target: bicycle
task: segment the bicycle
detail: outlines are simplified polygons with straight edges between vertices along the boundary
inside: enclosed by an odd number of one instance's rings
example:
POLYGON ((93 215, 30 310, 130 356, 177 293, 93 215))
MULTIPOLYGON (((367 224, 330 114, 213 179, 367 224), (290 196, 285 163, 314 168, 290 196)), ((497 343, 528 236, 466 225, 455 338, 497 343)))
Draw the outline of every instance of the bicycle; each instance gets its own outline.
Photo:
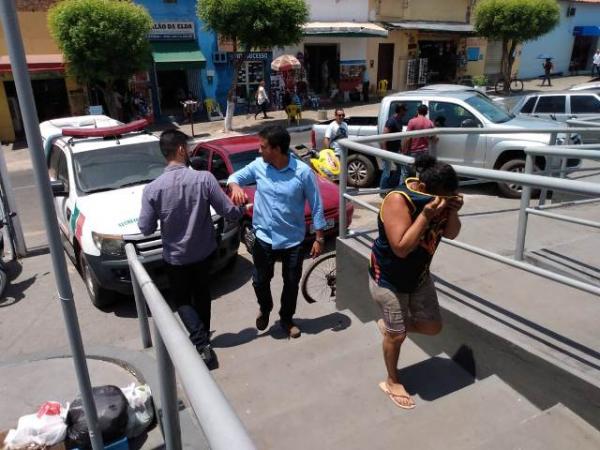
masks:
POLYGON ((336 252, 332 251, 321 255, 311 262, 309 266, 302 276, 301 283, 301 290, 304 297, 308 303, 315 303, 321 301, 335 301, 336 295, 336 252))
MULTIPOLYGON (((509 84, 508 89, 509 93, 515 92, 519 92, 523 91, 524 86, 523 81, 515 77, 512 77, 509 84)), ((495 91, 497 94, 501 94, 505 92, 505 86, 504 79, 499 79, 495 85, 495 91)))

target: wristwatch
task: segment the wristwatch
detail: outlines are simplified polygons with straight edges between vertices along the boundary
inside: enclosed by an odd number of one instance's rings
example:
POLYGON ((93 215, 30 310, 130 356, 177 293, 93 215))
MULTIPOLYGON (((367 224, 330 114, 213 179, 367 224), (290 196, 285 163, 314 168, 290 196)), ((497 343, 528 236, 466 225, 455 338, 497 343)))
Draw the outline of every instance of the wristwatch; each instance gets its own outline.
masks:
POLYGON ((325 244, 325 238, 318 238, 314 239, 317 240, 315 241, 322 245, 325 244))

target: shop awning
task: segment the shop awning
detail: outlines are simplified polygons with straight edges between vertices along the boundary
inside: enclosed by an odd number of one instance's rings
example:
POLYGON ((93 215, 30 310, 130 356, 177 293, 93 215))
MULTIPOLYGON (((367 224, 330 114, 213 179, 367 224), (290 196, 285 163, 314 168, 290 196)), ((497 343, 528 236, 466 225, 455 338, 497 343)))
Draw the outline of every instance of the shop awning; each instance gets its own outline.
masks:
POLYGON ((200 50, 196 42, 191 41, 189 42, 151 42, 153 60, 154 60, 157 70, 175 70, 198 69, 203 67, 206 63, 206 59, 200 50))
POLYGON ((322 36, 345 37, 388 37, 388 31, 378 24, 367 22, 308 22, 303 27, 303 34, 309 36, 322 36))
POLYGON ((430 31, 433 32, 445 32, 468 33, 474 32, 474 27, 472 24, 456 22, 437 22, 415 21, 399 21, 385 24, 394 29, 430 31))
POLYGON ((575 26, 573 30, 573 35, 576 36, 600 36, 600 26, 575 26))
MULTIPOLYGON (((26 55, 26 60, 29 72, 33 73, 48 72, 64 72, 65 66, 63 56, 62 54, 40 54, 36 55, 26 55)), ((11 73, 11 68, 9 56, 0 56, 0 73, 11 73)))

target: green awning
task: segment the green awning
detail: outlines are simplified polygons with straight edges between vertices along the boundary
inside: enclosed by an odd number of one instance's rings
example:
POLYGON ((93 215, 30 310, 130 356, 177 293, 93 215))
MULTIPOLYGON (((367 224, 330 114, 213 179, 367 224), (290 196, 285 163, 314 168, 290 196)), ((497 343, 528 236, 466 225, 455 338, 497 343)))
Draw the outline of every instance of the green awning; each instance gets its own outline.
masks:
POLYGON ((156 70, 174 70, 197 69, 204 67, 206 59, 200 50, 196 42, 151 42, 153 59, 156 65, 156 70))

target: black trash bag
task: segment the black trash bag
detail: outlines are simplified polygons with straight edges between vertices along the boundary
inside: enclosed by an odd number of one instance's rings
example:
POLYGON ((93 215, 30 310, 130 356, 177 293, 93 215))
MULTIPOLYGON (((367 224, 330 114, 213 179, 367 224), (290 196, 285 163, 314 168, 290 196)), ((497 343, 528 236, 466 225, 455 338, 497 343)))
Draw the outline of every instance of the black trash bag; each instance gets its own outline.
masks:
MULTIPOLYGON (((120 388, 106 384, 105 386, 93 387, 93 395, 96 406, 99 427, 104 443, 107 444, 118 440, 126 436, 126 432, 128 420, 128 403, 120 388)), ((81 397, 77 397, 72 403, 68 411, 67 420, 67 438, 69 442, 69 447, 76 447, 82 449, 90 449, 91 445, 88 427, 81 397)))

